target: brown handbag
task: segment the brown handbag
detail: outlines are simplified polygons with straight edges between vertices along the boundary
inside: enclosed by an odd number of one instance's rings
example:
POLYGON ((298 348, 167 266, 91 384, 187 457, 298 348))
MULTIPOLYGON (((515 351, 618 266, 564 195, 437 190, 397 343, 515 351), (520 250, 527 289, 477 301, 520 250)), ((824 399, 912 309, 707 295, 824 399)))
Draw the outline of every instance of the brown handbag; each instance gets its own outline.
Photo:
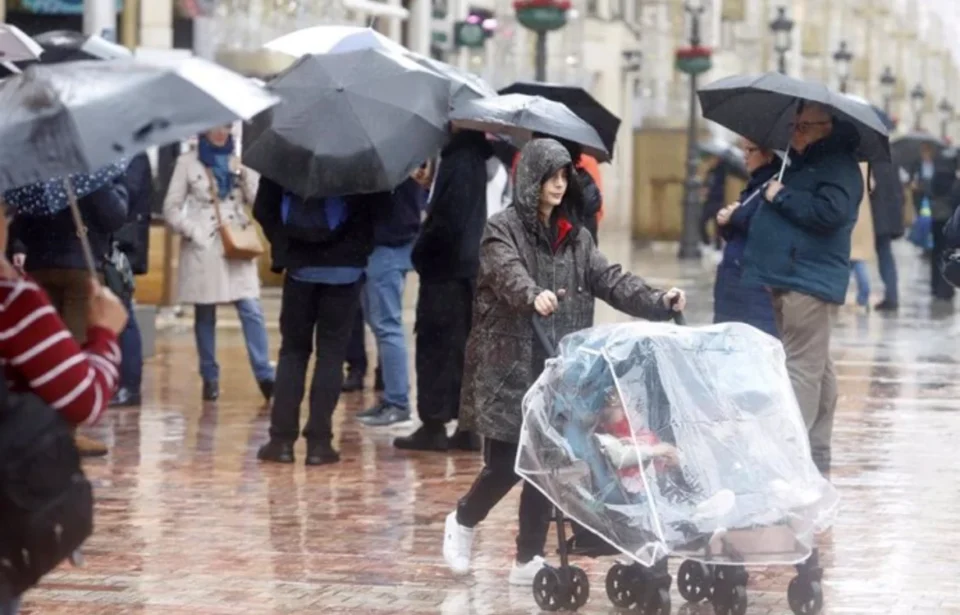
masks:
MULTIPOLYGON (((217 190, 217 185, 214 175, 209 167, 204 166, 210 187, 210 195, 214 208, 224 250, 224 255, 227 259, 236 260, 252 260, 264 254, 264 248, 255 226, 251 223, 244 225, 237 223, 228 223, 224 222, 217 190)), ((245 188, 241 185, 241 189, 245 194, 245 188)))

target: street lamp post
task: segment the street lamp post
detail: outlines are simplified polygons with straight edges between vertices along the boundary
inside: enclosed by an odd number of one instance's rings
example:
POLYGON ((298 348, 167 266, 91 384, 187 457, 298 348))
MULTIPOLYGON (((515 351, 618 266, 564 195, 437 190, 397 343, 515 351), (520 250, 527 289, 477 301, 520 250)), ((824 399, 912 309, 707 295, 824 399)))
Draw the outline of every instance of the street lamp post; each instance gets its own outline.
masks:
POLYGON ((886 66, 880 77, 880 83, 883 100, 883 108, 885 113, 890 116, 892 112, 892 100, 895 92, 895 88, 897 81, 890 66, 886 66))
POLYGON ((841 93, 846 93, 847 91, 853 57, 853 53, 849 49, 846 41, 841 41, 838 49, 833 55, 833 59, 836 63, 839 82, 839 88, 841 93))
POLYGON ((787 61, 786 57, 792 46, 792 40, 791 35, 794 25, 794 21, 787 16, 785 7, 781 6, 777 8, 777 16, 769 25, 770 28, 774 35, 774 49, 778 55, 778 71, 782 74, 787 74, 787 61))
POLYGON ((540 82, 547 81, 547 36, 549 32, 561 29, 566 25, 569 12, 572 6, 570 0, 514 0, 513 5, 516 12, 517 18, 521 25, 535 33, 536 38, 535 55, 535 79, 540 82))
POLYGON ((698 76, 712 68, 712 53, 710 49, 701 46, 700 20, 705 10, 701 0, 687 0, 684 6, 691 19, 689 46, 677 50, 675 60, 677 69, 690 76, 687 164, 684 191, 682 233, 679 254, 680 259, 692 259, 699 258, 701 254, 698 224, 701 204, 700 195, 700 182, 697 176, 699 157, 699 150, 697 120, 698 113, 697 96, 697 86, 698 76))
POLYGON ((945 98, 938 104, 938 110, 941 115, 941 138, 945 140, 949 137, 948 130, 950 121, 953 119, 954 109, 953 105, 945 98))
POLYGON ((922 130, 922 114, 926 93, 922 85, 918 83, 911 91, 910 94, 912 110, 914 115, 914 129, 918 131, 922 130))

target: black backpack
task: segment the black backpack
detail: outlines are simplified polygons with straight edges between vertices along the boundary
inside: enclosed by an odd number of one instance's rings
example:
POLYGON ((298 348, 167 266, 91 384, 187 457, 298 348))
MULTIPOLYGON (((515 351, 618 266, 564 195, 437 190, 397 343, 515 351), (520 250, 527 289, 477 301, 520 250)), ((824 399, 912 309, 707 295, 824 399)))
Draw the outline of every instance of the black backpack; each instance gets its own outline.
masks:
POLYGON ((9 393, 4 379, 0 377, 0 595, 18 596, 38 583, 41 578, 74 553, 93 532, 94 503, 92 486, 83 473, 79 454, 71 429, 60 414, 34 394, 9 393))

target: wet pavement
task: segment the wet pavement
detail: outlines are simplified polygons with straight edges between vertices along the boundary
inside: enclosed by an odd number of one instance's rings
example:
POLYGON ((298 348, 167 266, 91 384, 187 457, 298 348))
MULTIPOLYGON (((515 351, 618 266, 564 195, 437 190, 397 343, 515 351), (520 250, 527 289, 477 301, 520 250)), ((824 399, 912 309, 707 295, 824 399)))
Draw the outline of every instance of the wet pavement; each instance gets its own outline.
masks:
MULTIPOLYGON (((345 396, 335 418, 337 444, 345 457, 340 465, 321 467, 259 465, 254 453, 265 438, 268 417, 249 369, 239 333, 224 313, 218 344, 222 365, 222 398, 218 404, 202 404, 188 320, 170 323, 158 340, 158 356, 147 364, 143 409, 114 410, 93 432, 112 445, 109 457, 86 464, 98 496, 97 532, 85 547, 86 567, 60 569, 27 596, 24 612, 39 615, 378 613, 523 614, 538 612, 529 589, 511 588, 505 583, 512 557, 518 489, 500 505, 478 531, 474 574, 462 580, 450 577, 440 555, 444 517, 471 482, 480 464, 476 454, 409 454, 393 450, 390 440, 413 427, 363 428, 352 415, 374 400, 368 393, 345 396)), ((896 317, 861 313, 845 307, 833 339, 841 390, 835 434, 834 480, 844 499, 837 526, 823 536, 826 614, 960 614, 960 487, 956 449, 960 425, 960 367, 956 362, 960 323, 950 308, 931 306, 925 268, 906 246, 901 246, 902 310, 896 317)), ((690 289, 692 323, 707 321, 710 310, 711 265, 678 265, 668 249, 634 251, 627 241, 607 241, 604 248, 660 284, 678 283, 690 289)), ((789 614, 784 593, 793 569, 771 568, 751 571, 748 614, 789 614)), ((603 591, 603 578, 612 560, 580 561, 590 574, 593 593, 582 614, 615 613, 603 591)), ((685 606, 674 588, 672 613, 709 615, 713 608, 685 606)), ((276 321, 276 299, 266 299, 268 319, 276 321)), ((598 320, 611 321, 613 313, 599 309, 598 320)), ((274 354, 279 342, 274 328, 270 338, 274 354)))

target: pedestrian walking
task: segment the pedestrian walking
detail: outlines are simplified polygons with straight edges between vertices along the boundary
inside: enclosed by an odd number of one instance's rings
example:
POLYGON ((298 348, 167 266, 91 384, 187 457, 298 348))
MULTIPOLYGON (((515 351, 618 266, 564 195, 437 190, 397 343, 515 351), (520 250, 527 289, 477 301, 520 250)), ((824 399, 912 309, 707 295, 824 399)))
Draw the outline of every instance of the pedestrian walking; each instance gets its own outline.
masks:
MULTIPOLYGON (((489 220, 482 242, 474 312, 476 319, 467 350, 461 416, 462 425, 484 436, 484 466, 471 488, 446 519, 443 552, 445 561, 456 575, 469 572, 474 529, 520 479, 513 471, 522 420, 521 400, 542 369, 547 356, 535 339, 531 319, 537 313, 555 339, 592 325, 592 306, 596 297, 631 315, 660 321, 670 317, 671 309, 682 310, 686 299, 681 290, 657 291, 642 280, 610 262, 599 252, 581 220, 583 204, 575 167, 567 149, 553 139, 534 139, 523 148, 516 172, 514 205, 489 220)), ((520 502, 516 560, 509 575, 510 584, 531 585, 538 570, 544 565, 543 555, 551 510, 549 502, 531 483, 524 484, 520 502)))
POLYGON ((864 190, 858 211, 858 216, 851 238, 850 266, 856 285, 856 306, 868 311, 870 307, 871 286, 868 264, 875 254, 875 235, 870 198, 870 191, 872 184, 868 163, 860 163, 860 168, 864 183, 864 190))
POLYGON ((799 105, 794 123, 789 156, 791 163, 781 181, 771 180, 764 191, 765 203, 759 208, 752 221, 746 247, 744 281, 769 287, 773 294, 774 313, 784 346, 788 372, 810 435, 812 457, 818 468, 827 476, 830 470, 832 430, 837 399, 836 375, 830 353, 830 337, 838 306, 844 303, 850 278, 851 237, 864 191, 864 184, 855 153, 859 144, 856 128, 834 117, 828 108, 805 100, 799 105))
POLYGON ((721 209, 717 216, 717 223, 720 236, 725 242, 721 261, 718 267, 714 289, 714 323, 745 322, 775 337, 779 337, 774 316, 771 295, 767 289, 757 284, 747 284, 742 280, 744 264, 744 253, 747 243, 751 221, 763 201, 762 194, 764 185, 778 174, 782 161, 772 150, 763 149, 744 138, 740 145, 750 177, 738 201, 721 209))
POLYGON ((281 344, 277 369, 277 385, 271 413, 269 441, 258 450, 258 458, 265 462, 291 463, 295 461, 293 447, 300 434, 300 407, 305 394, 307 368, 315 349, 315 361, 309 396, 309 417, 302 433, 307 442, 306 464, 313 466, 336 463, 341 459, 333 444, 332 416, 339 399, 344 378, 343 367, 352 329, 359 309, 363 274, 374 246, 374 228, 377 217, 388 211, 392 204, 389 193, 323 198, 301 198, 270 179, 261 176, 253 213, 270 242, 273 272, 285 273, 280 319, 281 344))
POLYGON ((241 166, 229 125, 199 135, 197 148, 180 155, 172 175, 164 203, 164 217, 168 226, 181 237, 178 279, 178 303, 194 304, 194 329, 202 385, 202 400, 213 401, 219 398, 219 366, 216 356, 216 314, 218 304, 234 304, 240 320, 250 363, 260 390, 267 401, 272 397, 275 378, 274 369, 270 361, 269 345, 264 316, 260 301, 260 283, 256 260, 252 258, 233 258, 227 254, 223 239, 223 228, 249 229, 252 222, 246 210, 256 195, 257 177, 255 173, 241 166))
POLYGON ((899 307, 898 276, 897 266, 893 251, 893 242, 904 235, 904 188, 901 182, 899 170, 892 162, 876 162, 870 164, 870 173, 873 180, 869 196, 873 220, 875 247, 879 274, 884 287, 883 300, 874 307, 881 312, 896 312, 899 307))
POLYGON ((700 225, 701 242, 706 246, 713 244, 715 248, 720 249, 720 236, 718 232, 712 239, 710 233, 710 223, 715 220, 718 213, 724 206, 726 198, 726 186, 728 166, 721 156, 711 156, 704 172, 703 200, 701 212, 700 225))

